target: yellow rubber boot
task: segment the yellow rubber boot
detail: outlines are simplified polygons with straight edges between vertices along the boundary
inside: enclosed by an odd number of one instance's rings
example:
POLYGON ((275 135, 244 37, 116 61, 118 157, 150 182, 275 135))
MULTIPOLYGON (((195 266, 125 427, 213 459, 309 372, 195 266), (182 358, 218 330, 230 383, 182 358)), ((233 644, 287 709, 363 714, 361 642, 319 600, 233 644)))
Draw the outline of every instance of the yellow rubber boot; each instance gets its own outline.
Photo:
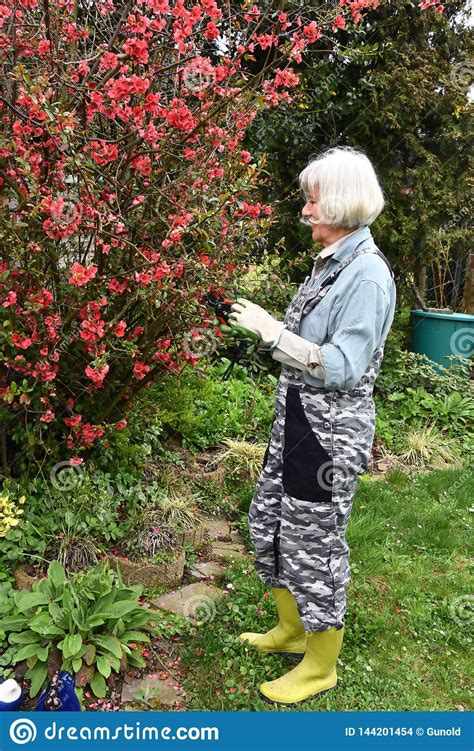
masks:
POLYGON ((286 705, 294 705, 327 691, 334 687, 337 683, 336 662, 342 645, 344 628, 337 630, 333 627, 322 632, 312 632, 307 634, 307 648, 303 660, 292 670, 278 679, 263 683, 259 688, 261 694, 265 700, 286 705))
POLYGON ((240 635, 239 639, 249 643, 259 651, 267 653, 282 653, 301 656, 306 652, 306 633, 297 609, 296 601, 286 588, 272 588, 272 593, 276 603, 279 621, 273 629, 263 634, 250 632, 246 632, 240 635))

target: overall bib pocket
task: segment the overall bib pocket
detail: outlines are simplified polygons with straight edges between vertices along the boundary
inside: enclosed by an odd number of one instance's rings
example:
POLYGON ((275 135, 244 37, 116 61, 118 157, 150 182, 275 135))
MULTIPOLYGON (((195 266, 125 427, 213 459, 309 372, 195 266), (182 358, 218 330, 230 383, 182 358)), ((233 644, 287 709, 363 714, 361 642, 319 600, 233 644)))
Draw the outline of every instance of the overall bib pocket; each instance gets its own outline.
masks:
MULTIPOLYGON (((295 386, 288 386, 286 396, 282 481, 284 490, 287 495, 302 501, 330 503, 332 499, 332 482, 333 464, 331 455, 316 434, 309 421, 302 403, 299 388, 295 386)), ((323 416, 321 415, 322 428, 330 423, 323 422, 323 416)), ((317 411, 315 421, 319 419, 317 411)))

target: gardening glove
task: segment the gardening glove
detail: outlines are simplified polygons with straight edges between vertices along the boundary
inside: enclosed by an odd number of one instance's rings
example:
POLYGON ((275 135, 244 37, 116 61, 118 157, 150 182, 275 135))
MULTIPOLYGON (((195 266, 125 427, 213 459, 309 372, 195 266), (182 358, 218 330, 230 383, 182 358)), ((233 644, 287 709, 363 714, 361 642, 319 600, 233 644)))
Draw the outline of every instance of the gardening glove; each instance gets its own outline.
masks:
POLYGON ((228 318, 230 324, 246 330, 252 334, 258 336, 261 340, 263 344, 273 349, 276 345, 285 326, 283 322, 277 320, 261 307, 244 298, 239 297, 231 307, 231 312, 228 318))
POLYGON ((223 323, 217 319, 215 319, 215 324, 224 336, 227 336, 235 338, 238 334, 248 337, 257 341, 261 338, 256 334, 246 329, 241 328, 241 327, 223 323))

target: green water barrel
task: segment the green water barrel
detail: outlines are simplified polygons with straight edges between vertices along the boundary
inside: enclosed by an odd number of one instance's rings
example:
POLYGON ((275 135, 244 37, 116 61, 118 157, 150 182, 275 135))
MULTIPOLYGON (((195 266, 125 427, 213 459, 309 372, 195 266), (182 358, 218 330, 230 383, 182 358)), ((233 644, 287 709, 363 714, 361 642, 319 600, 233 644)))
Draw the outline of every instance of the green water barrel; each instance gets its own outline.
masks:
POLYGON ((450 361, 446 360, 445 356, 456 355, 468 359, 474 355, 474 315, 457 313, 441 313, 419 310, 411 310, 412 335, 411 340, 412 351, 425 355, 435 362, 446 367, 450 365, 450 361))

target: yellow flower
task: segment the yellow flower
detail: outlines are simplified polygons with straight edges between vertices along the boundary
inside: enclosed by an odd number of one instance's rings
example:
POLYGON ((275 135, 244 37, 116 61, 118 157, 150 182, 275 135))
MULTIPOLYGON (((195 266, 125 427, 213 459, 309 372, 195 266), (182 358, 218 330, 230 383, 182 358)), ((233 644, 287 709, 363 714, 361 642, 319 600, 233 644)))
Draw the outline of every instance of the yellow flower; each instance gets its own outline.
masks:
POLYGON ((19 516, 24 513, 24 509, 18 507, 24 504, 27 496, 22 496, 16 500, 10 499, 8 494, 4 494, 0 496, 0 537, 4 537, 12 527, 16 527, 19 523, 19 516))

